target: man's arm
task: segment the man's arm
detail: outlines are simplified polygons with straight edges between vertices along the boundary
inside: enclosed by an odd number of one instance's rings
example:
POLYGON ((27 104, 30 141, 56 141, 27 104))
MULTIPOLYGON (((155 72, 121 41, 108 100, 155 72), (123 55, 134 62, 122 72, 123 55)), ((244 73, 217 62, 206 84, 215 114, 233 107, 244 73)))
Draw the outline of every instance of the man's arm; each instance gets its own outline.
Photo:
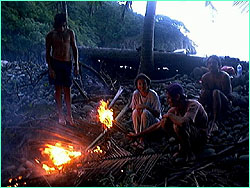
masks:
POLYGON ((169 112, 162 117, 167 118, 168 118, 175 124, 179 126, 181 126, 185 123, 190 121, 190 119, 184 116, 185 117, 178 116, 173 113, 169 112))
POLYGON ((199 100, 202 105, 205 105, 209 96, 211 93, 211 92, 208 85, 208 79, 209 81, 207 74, 203 75, 201 79, 202 85, 202 87, 201 92, 199 100))
POLYGON ((184 116, 180 116, 176 115, 175 114, 171 109, 167 112, 169 113, 163 115, 164 118, 168 118, 175 124, 179 126, 183 126, 185 124, 189 123, 191 121, 195 122, 194 121, 198 111, 198 107, 197 105, 193 103, 194 104, 189 105, 187 110, 184 116))
POLYGON ((78 51, 76 43, 74 31, 72 29, 71 32, 71 39, 70 41, 73 53, 73 56, 75 64, 75 73, 78 74, 79 74, 79 68, 78 55, 78 51))
POLYGON ((52 45, 51 33, 49 33, 48 35, 47 33, 46 40, 46 61, 48 65, 49 72, 49 76, 52 78, 55 78, 55 73, 53 69, 52 68, 51 63, 50 59, 51 61, 51 54, 50 56, 52 45))
POLYGON ((231 81, 229 76, 226 72, 223 76, 222 83, 223 81, 222 86, 222 92, 227 96, 231 94, 232 90, 231 81))
POLYGON ((142 137, 146 135, 152 133, 150 132, 154 132, 154 131, 159 129, 164 122, 165 124, 166 119, 162 119, 162 120, 152 125, 146 129, 141 132, 136 134, 131 132, 131 134, 130 132, 127 136, 134 138, 137 138, 142 137))

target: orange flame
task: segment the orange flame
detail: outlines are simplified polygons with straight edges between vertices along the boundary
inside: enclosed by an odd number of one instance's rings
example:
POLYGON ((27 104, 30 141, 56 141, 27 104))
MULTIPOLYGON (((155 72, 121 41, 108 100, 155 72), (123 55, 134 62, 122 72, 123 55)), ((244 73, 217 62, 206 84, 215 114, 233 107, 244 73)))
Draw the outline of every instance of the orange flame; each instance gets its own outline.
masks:
POLYGON ((55 145, 45 144, 46 148, 40 148, 42 155, 48 155, 50 159, 53 164, 52 164, 48 162, 49 164, 42 163, 42 168, 49 174, 56 171, 57 170, 62 170, 63 166, 64 165, 70 163, 70 161, 74 158, 81 156, 81 152, 77 152, 73 150, 73 146, 68 146, 68 148, 62 147, 60 143, 56 143, 55 145))
POLYGON ((101 123, 105 125, 105 127, 110 128, 112 127, 113 115, 113 111, 112 109, 108 109, 107 104, 107 103, 102 100, 100 101, 100 105, 98 109, 99 119, 101 123))
POLYGON ((100 147, 101 146, 97 146, 96 150, 95 148, 94 151, 96 153, 102 153, 103 152, 100 147))

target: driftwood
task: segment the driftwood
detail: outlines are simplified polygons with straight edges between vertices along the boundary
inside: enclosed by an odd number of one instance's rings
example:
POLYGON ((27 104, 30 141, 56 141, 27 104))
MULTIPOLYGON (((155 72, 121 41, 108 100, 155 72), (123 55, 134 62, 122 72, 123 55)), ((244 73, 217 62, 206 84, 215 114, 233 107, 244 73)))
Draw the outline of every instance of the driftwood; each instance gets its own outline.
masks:
POLYGON ((112 107, 123 91, 124 90, 122 86, 121 85, 115 96, 111 102, 108 107, 109 109, 112 108, 112 107))
POLYGON ((79 62, 79 65, 91 71, 97 75, 103 82, 106 86, 107 88, 111 88, 110 87, 102 76, 93 68, 92 67, 85 64, 81 62, 79 62))
MULTIPOLYGON (((140 54, 138 51, 129 49, 102 48, 91 48, 79 47, 79 54, 82 59, 86 59, 92 62, 96 62, 98 65, 98 62, 103 62, 107 63, 113 67, 126 66, 132 67, 137 70, 139 66, 140 58, 140 54)), ((170 77, 176 74, 176 72, 181 73, 191 72, 195 66, 200 66, 204 65, 204 58, 175 53, 165 52, 154 51, 154 57, 155 69, 166 67, 168 69, 167 73, 170 77)))
MULTIPOLYGON (((126 66, 131 67, 135 70, 137 70, 139 66, 140 60, 140 52, 136 50, 130 49, 103 48, 95 48, 79 47, 79 56, 84 60, 88 62, 97 64, 99 65, 104 62, 117 69, 121 66, 126 66)), ((205 66, 205 62, 206 58, 196 56, 192 56, 184 54, 175 53, 160 51, 154 51, 154 58, 155 70, 164 75, 168 77, 173 77, 176 73, 180 74, 184 74, 191 73, 194 68, 201 66, 205 66), (166 70, 162 70, 164 66, 166 70)), ((239 59, 227 57, 222 58, 222 65, 232 66, 236 67, 239 62, 242 64, 244 70, 248 70, 248 62, 240 62, 239 59)))
POLYGON ((76 81, 77 80, 73 79, 73 82, 79 91, 82 96, 85 97, 88 101, 89 99, 89 97, 88 97, 86 92, 82 89, 76 81))

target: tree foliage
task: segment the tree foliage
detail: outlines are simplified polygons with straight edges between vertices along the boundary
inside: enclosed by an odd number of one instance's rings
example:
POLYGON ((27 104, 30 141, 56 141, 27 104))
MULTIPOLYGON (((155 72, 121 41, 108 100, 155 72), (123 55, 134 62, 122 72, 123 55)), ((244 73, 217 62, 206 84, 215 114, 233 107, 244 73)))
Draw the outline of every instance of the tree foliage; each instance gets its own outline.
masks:
MULTIPOLYGON (((128 10, 124 18, 121 17, 125 6, 113 1, 105 1, 95 4, 91 4, 91 2, 83 2, 71 1, 67 2, 68 10, 68 24, 76 33, 77 44, 80 46, 97 47, 106 47, 130 49, 138 48, 141 44, 142 38, 143 20, 144 16, 134 13, 132 10, 128 10)), ((25 59, 33 57, 37 59, 45 49, 45 36, 52 28, 54 15, 60 11, 58 8, 58 2, 20 1, 3 1, 1 4, 2 18, 1 22, 2 26, 2 36, 1 40, 2 46, 2 59, 10 60, 25 59)), ((185 28, 184 24, 175 20, 171 20, 168 16, 156 16, 155 31, 155 46, 158 50, 171 51, 181 48, 187 48, 191 52, 195 52, 193 43, 184 35, 180 32, 181 28, 185 28)))

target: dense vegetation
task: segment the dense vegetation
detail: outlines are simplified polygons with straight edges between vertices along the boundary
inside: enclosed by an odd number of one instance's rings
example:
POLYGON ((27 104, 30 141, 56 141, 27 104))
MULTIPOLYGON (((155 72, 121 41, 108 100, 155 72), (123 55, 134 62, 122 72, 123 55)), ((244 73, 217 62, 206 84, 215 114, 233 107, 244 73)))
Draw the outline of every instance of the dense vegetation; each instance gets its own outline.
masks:
MULTIPOLYGON (((75 31, 77 38, 77 43, 79 46, 100 47, 126 48, 133 49, 138 48, 141 44, 143 21, 143 16, 137 14, 130 10, 125 13, 124 19, 122 19, 122 14, 124 7, 117 2, 67 2, 69 18, 69 27, 75 31)), ((2 19, 2 36, 1 40, 2 44, 2 59, 9 60, 39 60, 39 57, 43 56, 42 53, 45 49, 45 35, 52 29, 53 19, 54 15, 58 12, 58 2, 30 2, 24 1, 20 2, 14 1, 1 3, 2 19)), ((191 53, 195 53, 194 43, 179 31, 182 29, 186 32, 188 32, 183 23, 172 19, 166 16, 157 15, 155 27, 155 47, 157 50, 172 51, 176 49, 183 48, 187 49, 191 53)))

